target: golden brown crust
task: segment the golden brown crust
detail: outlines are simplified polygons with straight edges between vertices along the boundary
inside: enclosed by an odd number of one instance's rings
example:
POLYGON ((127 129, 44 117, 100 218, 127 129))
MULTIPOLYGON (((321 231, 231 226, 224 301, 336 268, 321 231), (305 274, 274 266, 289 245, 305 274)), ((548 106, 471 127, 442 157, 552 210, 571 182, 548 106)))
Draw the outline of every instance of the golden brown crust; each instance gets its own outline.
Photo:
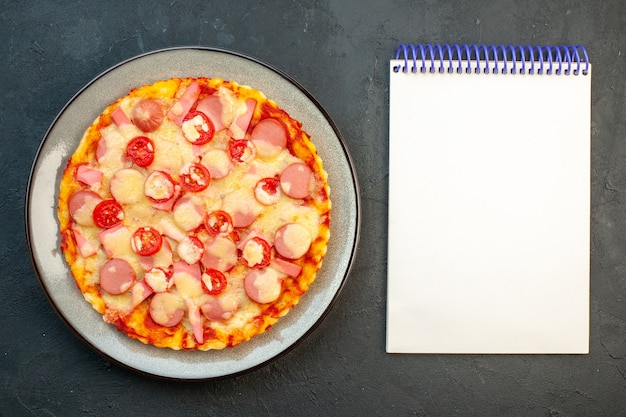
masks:
MULTIPOLYGON (((330 198, 326 172, 313 144, 299 122, 293 119, 283 110, 257 90, 219 79, 198 78, 180 79, 176 78, 137 88, 107 107, 88 129, 68 163, 61 181, 58 205, 62 250, 78 287, 88 302, 110 323, 130 337, 155 346, 176 349, 220 349, 234 346, 264 332, 295 305, 313 282, 325 255, 330 233, 330 198), (229 319, 214 321, 202 315, 202 338, 195 335, 187 311, 183 320, 173 327, 165 327, 156 323, 150 315, 150 296, 134 308, 129 308, 131 292, 115 296, 106 293, 99 285, 100 268, 109 258, 97 237, 100 230, 95 226, 77 225, 70 212, 69 201, 71 196, 79 190, 92 189, 104 199, 112 198, 109 188, 110 176, 97 160, 97 149, 106 129, 116 129, 111 115, 118 107, 127 108, 128 104, 144 98, 158 99, 166 113, 193 82, 200 85, 200 94, 196 101, 220 91, 229 91, 240 102, 253 98, 257 102, 246 136, 261 119, 270 118, 278 119, 288 132, 287 149, 291 156, 303 161, 311 168, 315 179, 311 195, 303 200, 293 202, 294 206, 300 206, 317 216, 318 226, 309 249, 302 258, 288 261, 301 267, 301 273, 295 277, 282 274, 280 294, 276 300, 261 304, 251 300, 243 301, 243 278, 250 269, 241 257, 228 273, 233 282, 228 284, 238 295, 237 309, 229 319), (87 185, 76 180, 76 170, 83 163, 96 170, 101 169, 105 172, 100 185, 87 185), (83 258, 73 230, 78 229, 88 235, 92 244, 98 246, 97 253, 83 258)), ((236 245, 257 225, 236 229, 231 238, 236 245)), ((142 281, 143 271, 131 262, 138 271, 136 282, 142 281)), ((198 304, 205 299, 199 296, 191 302, 198 304)), ((151 169, 147 168, 138 170, 146 175, 151 169)), ((196 232, 200 236, 206 236, 206 230, 196 232)), ((132 166, 127 161, 123 161, 122 167, 132 166)), ((175 252, 173 262, 180 262, 175 252)), ((280 257, 273 249, 272 257, 280 257)), ((127 224, 130 220, 125 218, 123 223, 127 224)))

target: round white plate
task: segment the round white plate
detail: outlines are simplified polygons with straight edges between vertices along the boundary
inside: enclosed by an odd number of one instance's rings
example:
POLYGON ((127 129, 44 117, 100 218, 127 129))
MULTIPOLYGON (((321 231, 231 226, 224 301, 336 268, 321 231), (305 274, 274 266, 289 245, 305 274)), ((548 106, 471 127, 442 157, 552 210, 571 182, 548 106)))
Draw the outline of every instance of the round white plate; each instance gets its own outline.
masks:
POLYGON ((32 260, 41 284, 54 309, 79 337, 109 360, 145 374, 171 379, 198 380, 221 378, 249 371, 265 364, 286 352, 304 338, 320 323, 335 301, 353 262, 359 235, 360 210, 357 181, 347 149, 335 125, 316 100, 301 86, 287 75, 255 59, 230 51, 197 47, 182 47, 155 51, 129 59, 102 73, 77 93, 56 117, 44 138, 32 167, 26 201, 27 234, 32 260), (101 317, 81 295, 59 248, 59 227, 56 215, 59 181, 68 159, 73 153, 85 130, 105 107, 134 88, 163 79, 201 76, 230 80, 259 89, 301 123, 316 145, 328 173, 332 199, 331 236, 327 254, 316 280, 297 306, 265 333, 235 347, 218 351, 176 351, 156 348, 131 339, 103 321, 101 317))

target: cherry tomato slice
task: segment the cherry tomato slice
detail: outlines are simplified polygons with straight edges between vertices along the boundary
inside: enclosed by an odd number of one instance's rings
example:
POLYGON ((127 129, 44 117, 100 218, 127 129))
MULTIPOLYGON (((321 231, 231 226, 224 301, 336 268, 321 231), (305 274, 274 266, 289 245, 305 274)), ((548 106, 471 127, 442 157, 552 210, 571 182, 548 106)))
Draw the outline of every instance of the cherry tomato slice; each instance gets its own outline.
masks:
POLYGON ((127 157, 136 165, 142 167, 146 167, 153 163, 154 157, 154 144, 150 138, 143 136, 139 136, 132 139, 127 145, 126 152, 127 157))
POLYGON ((264 178, 258 181, 256 185, 254 191, 255 197, 260 204, 269 205, 276 203, 280 197, 281 194, 280 189, 280 180, 275 177, 267 177, 269 178, 264 178))
POLYGON ((232 217, 226 212, 221 210, 217 210, 208 214, 205 222, 207 229, 212 236, 217 237, 224 237, 228 236, 232 233, 233 229, 233 224, 232 217))
POLYGON ((242 256, 246 261, 249 267, 261 269, 266 267, 270 264, 271 258, 271 246, 267 241, 260 237, 256 236, 249 240, 244 246, 242 256), (259 250, 262 250, 262 259, 257 260, 259 250))
POLYGON ((255 156, 255 150, 254 146, 250 141, 245 139, 239 140, 231 140, 229 143, 229 153, 232 160, 236 162, 241 163, 249 161, 255 156))
POLYGON ((103 200, 95 206, 93 213, 93 219, 96 226, 108 229, 120 224, 124 217, 123 207, 116 201, 112 199, 108 200, 103 200))
POLYGON ((157 101, 150 99, 144 99, 135 104, 131 111, 131 119, 134 125, 144 132, 151 132, 156 130, 162 123, 164 116, 162 107, 157 101))
POLYGON ((214 269, 206 269, 202 274, 202 287, 205 293, 215 296, 221 294, 225 289, 227 285, 227 280, 225 276, 221 271, 214 269))
POLYGON ((203 113, 199 111, 194 111, 188 113, 183 120, 181 127, 182 127, 183 133, 186 139, 193 144, 198 145, 206 144, 212 140, 215 132, 214 126, 211 120, 203 113))
POLYGON ((134 252, 141 256, 150 256, 155 254, 161 249, 163 241, 161 234, 156 229, 148 226, 139 228, 135 231, 131 239, 131 246, 134 252))
POLYGON ((184 166, 179 175, 181 188, 186 191, 197 192, 204 190, 210 185, 211 176, 209 171, 204 165, 197 163, 189 163, 184 166))

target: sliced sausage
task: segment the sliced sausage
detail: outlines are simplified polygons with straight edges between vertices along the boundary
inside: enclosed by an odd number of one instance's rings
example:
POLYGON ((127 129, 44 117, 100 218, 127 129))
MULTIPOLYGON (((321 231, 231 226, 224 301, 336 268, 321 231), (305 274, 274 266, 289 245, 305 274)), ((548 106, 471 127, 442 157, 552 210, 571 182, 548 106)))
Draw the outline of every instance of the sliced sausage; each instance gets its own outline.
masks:
POLYGON ((189 195, 186 195, 182 197, 174 204, 172 213, 175 222, 185 231, 192 231, 202 224, 206 215, 204 205, 201 199, 197 197, 189 195))
POLYGON ((80 230, 75 227, 72 227, 72 231, 77 245, 82 257, 86 258, 93 255, 97 253, 98 245, 94 245, 89 239, 84 236, 80 230))
POLYGON ((275 119, 271 118, 267 118, 260 121, 253 129, 251 133, 251 141, 255 146, 257 155, 258 155, 262 158, 270 158, 275 156, 285 148, 287 143, 287 132, 282 123, 275 119))
POLYGON ((201 307, 202 314, 209 320, 214 321, 221 321, 229 319, 237 309, 237 305, 234 299, 209 296, 208 298, 201 307))
POLYGON ((200 93, 200 88, 199 84, 194 81, 187 88, 180 98, 177 100, 169 111, 167 115, 168 118, 173 121, 179 126, 182 124, 183 120, 197 99, 200 93))
POLYGON ((167 239, 163 239, 162 245, 158 252, 153 255, 149 256, 139 256, 139 262, 142 267, 145 271, 149 271, 154 268, 167 268, 172 264, 173 260, 173 253, 170 245, 167 239))
POLYGON ((292 198, 299 199, 307 197, 310 193, 311 189, 312 171, 305 163, 297 162, 289 165, 284 169, 280 176, 280 180, 281 188, 285 194, 292 198))
POLYGON ((131 240, 132 236, 132 232, 122 224, 117 225, 117 226, 101 231, 98 236, 102 246, 109 258, 114 258, 118 256, 123 256, 129 253, 132 253, 131 240))
POLYGON ((215 149, 209 151, 205 153, 202 157, 201 163, 208 169, 213 179, 219 179, 227 176, 230 171, 232 167, 232 163, 229 154, 223 150, 215 149))
POLYGON ((185 232, 179 228, 179 227, 171 218, 167 217, 162 217, 159 222, 158 226, 160 231, 166 236, 172 239, 177 242, 181 241, 187 236, 185 232))
POLYGON ((244 284, 245 291, 249 298, 261 304, 275 301, 280 296, 281 290, 281 275, 276 271, 270 268, 267 268, 259 270, 253 270, 245 277, 244 284))
POLYGON ((111 118, 115 124, 116 126, 121 127, 128 124, 132 124, 130 120, 121 107, 117 107, 111 114, 111 118))
POLYGON ((97 162, 101 162, 106 155, 108 150, 107 148, 106 139, 102 136, 98 141, 95 154, 97 162))
POLYGON ((182 261, 173 264, 173 275, 172 277, 177 290, 180 295, 185 298, 195 298, 203 295, 204 291, 202 287, 201 276, 201 272, 199 264, 189 265, 182 261))
POLYGON ((80 164, 77 168, 75 177, 77 181, 81 182, 89 186, 100 186, 103 175, 102 171, 90 167, 86 164, 80 164))
POLYGON ((178 324, 182 319, 185 313, 186 305, 182 297, 176 294, 168 292, 156 293, 152 298, 149 311, 151 317, 156 323, 166 327, 172 327, 178 324))
POLYGON ((162 107, 158 101, 151 99, 143 99, 134 105, 131 111, 131 115, 132 123, 144 132, 154 132, 161 124, 164 117, 162 107))
POLYGON ((210 269, 216 269, 222 271, 228 271, 238 262, 237 248, 234 242, 228 238, 220 237, 217 237, 204 243, 205 250, 201 261, 205 268, 210 269))
POLYGON ((131 303, 133 309, 137 306, 155 292, 152 289, 146 282, 145 279, 135 283, 132 288, 131 293, 131 303))
POLYGON ((115 258, 108 261, 103 265, 100 271, 100 285, 103 290, 110 294, 116 295, 123 294, 131 288, 136 278, 135 273, 130 264, 126 260, 115 258))
POLYGON ((225 128, 222 122, 222 105, 219 96, 215 95, 210 96, 206 97, 199 101, 195 109, 203 113, 210 119, 214 126, 216 132, 225 128))
POLYGON ((296 277, 300 274, 302 270, 301 266, 277 257, 271 261, 270 266, 271 267, 287 275, 292 277, 296 277))
POLYGON ((102 198, 95 192, 88 190, 79 190, 70 196, 68 203, 70 216, 77 224, 85 226, 94 226, 93 215, 93 211, 96 205, 102 201, 102 198))
POLYGON ((185 262, 177 262, 173 264, 173 271, 174 275, 180 274, 187 275, 192 277, 199 282, 201 279, 201 270, 198 264, 189 264, 185 262))
POLYGON ((311 236, 307 228, 300 224, 296 223, 289 223, 278 229, 275 235, 274 246, 276 251, 282 256, 289 259, 297 259, 305 255, 311 244, 311 236))
POLYGON ((196 340, 200 344, 204 342, 204 332, 203 321, 200 309, 192 300, 187 298, 186 300, 189 321, 192 327, 193 333, 196 340))
POLYGON ((224 199, 222 209, 231 214, 234 227, 239 228, 247 227, 253 223, 256 220, 263 208, 261 204, 257 202, 253 194, 249 190, 242 189, 229 193, 224 199))
POLYGON ((133 204, 141 201, 145 198, 144 191, 145 175, 136 169, 130 168, 117 170, 111 178, 109 187, 112 195, 120 204, 133 204))
POLYGON ((256 100, 252 99, 247 99, 245 102, 245 112, 236 116, 228 130, 228 135, 234 139, 244 139, 254 112, 256 105, 256 100))

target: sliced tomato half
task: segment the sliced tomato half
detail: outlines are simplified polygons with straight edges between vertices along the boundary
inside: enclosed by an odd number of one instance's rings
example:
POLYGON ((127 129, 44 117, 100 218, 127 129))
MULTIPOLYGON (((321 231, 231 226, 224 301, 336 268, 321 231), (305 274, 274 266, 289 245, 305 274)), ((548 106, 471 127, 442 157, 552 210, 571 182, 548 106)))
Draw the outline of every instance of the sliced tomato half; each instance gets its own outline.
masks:
POLYGON ((281 195, 280 186, 280 180, 276 177, 267 177, 269 178, 264 178, 258 181, 255 187, 254 191, 255 197, 257 201, 264 205, 270 205, 276 203, 279 199, 281 195))
POLYGON ((215 269, 206 269, 202 274, 202 287, 205 293, 215 296, 221 294, 225 289, 227 285, 227 279, 225 275, 220 271, 215 269))
POLYGON ((156 253, 161 249, 163 241, 162 237, 159 231, 151 227, 147 226, 145 227, 141 227, 135 231, 131 239, 131 246, 134 252, 141 256, 150 256, 156 253))
POLYGON ((233 221, 230 215, 226 212, 222 210, 218 210, 212 212, 207 215, 205 223, 208 231, 212 236, 217 237, 217 236, 224 237, 229 236, 233 231, 233 221))
POLYGON ((145 136, 139 136, 132 139, 127 145, 126 152, 127 157, 136 165, 142 167, 146 167, 153 163, 154 157, 154 144, 151 139, 145 136))
POLYGON ((183 120, 181 127, 182 127, 183 133, 186 139, 193 144, 198 145, 206 144, 212 140, 215 132, 214 126, 212 122, 203 112, 198 111, 194 111, 188 113, 183 120))
POLYGON ((229 145, 229 153, 232 160, 237 163, 242 163, 247 162, 253 159, 256 155, 256 151, 253 144, 249 140, 243 139, 238 140, 230 140, 229 145))
POLYGON ((193 162, 185 165, 179 174, 180 184, 184 191, 198 192, 207 188, 210 184, 211 177, 208 169, 203 164, 193 162))
POLYGON ((271 258, 271 246, 265 239, 255 236, 244 245, 242 252, 242 256, 249 267, 261 269, 266 267, 270 264, 271 258))
POLYGON ((102 201, 95 206, 93 213, 93 219, 96 226, 107 229, 115 226, 121 223, 124 217, 124 212, 122 207, 114 198, 102 201))

